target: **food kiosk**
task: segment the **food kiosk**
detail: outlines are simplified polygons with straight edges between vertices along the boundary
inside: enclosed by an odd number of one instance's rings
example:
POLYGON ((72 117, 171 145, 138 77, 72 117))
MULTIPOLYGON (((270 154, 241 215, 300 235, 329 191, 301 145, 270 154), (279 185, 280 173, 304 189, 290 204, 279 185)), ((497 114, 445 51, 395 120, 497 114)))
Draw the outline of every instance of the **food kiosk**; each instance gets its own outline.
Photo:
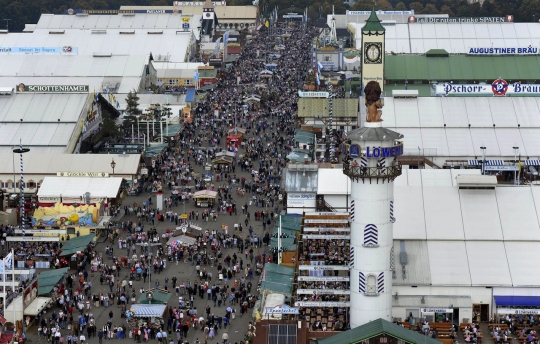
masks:
POLYGON ((199 207, 213 207, 215 200, 217 196, 217 192, 216 191, 206 190, 203 190, 196 192, 193 194, 193 198, 196 206, 199 207))

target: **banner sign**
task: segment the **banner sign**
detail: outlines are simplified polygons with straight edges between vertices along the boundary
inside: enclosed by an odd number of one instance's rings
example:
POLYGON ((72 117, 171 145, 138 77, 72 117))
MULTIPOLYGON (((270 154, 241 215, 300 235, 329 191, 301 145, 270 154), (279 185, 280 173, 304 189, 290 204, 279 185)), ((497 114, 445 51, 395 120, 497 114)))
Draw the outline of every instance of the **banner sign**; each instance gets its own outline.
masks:
MULTIPOLYGON (((202 6, 206 3, 203 1, 173 1, 173 6, 202 6)), ((226 6, 226 1, 212 1, 212 4, 215 6, 226 6)))
POLYGON ((77 14, 100 15, 107 15, 128 14, 181 14, 183 10, 173 9, 175 10, 161 9, 154 9, 122 10, 94 10, 72 9, 64 10, 64 14, 68 14, 70 15, 77 14))
POLYGON ((295 306, 298 307, 350 307, 350 302, 313 302, 307 301, 309 302, 295 302, 295 306))
POLYGON ((299 270, 319 271, 323 270, 342 271, 349 271, 349 266, 337 265, 299 265, 299 270))
POLYGON ((484 171, 518 171, 518 167, 514 165, 506 165, 502 166, 484 166, 484 171))
POLYGON ((460 17, 456 18, 426 17, 419 18, 415 16, 411 16, 407 19, 409 23, 498 23, 513 22, 513 15, 508 15, 504 17, 460 17))
POLYGON ((316 198, 315 194, 288 194, 287 197, 289 199, 314 199, 316 198))
POLYGON ((294 14, 290 13, 292 14, 286 14, 282 16, 284 19, 291 18, 303 18, 303 15, 298 14, 294 14))
POLYGON ((423 313, 453 313, 453 309, 447 309, 429 308, 422 308, 421 311, 423 313))
POLYGON ((349 277, 333 276, 298 276, 298 281, 309 281, 330 282, 347 282, 349 281, 349 277))
POLYGON ((350 235, 326 235, 308 234, 304 234, 303 237, 305 239, 317 239, 334 240, 338 240, 343 239, 348 240, 350 239, 350 235))
MULTIPOLYGON (((62 230, 42 229, 25 229, 25 234, 66 234, 66 229, 62 230)), ((15 234, 22 234, 22 229, 16 229, 15 232, 15 234)))
POLYGON ((329 96, 329 92, 315 92, 307 91, 309 92, 298 91, 298 93, 299 97, 304 98, 328 98, 329 96))
POLYGON ((314 294, 321 295, 350 295, 350 290, 346 290, 328 289, 299 289, 296 291, 297 295, 310 295, 314 294))
POLYGON ((21 83, 16 86, 17 92, 21 93, 26 92, 52 93, 89 93, 89 85, 26 85, 23 83, 21 83))
POLYGON ((299 314, 299 309, 297 308, 293 308, 287 305, 277 305, 279 306, 271 307, 266 307, 264 311, 268 314, 299 314))
POLYGON ((523 84, 519 83, 509 84, 503 79, 497 79, 491 84, 455 84, 445 83, 441 85, 436 85, 435 92, 436 95, 462 94, 465 95, 486 95, 503 96, 507 94, 540 94, 540 84, 523 84))
POLYGON ((59 202, 61 201, 60 197, 47 197, 39 196, 38 198, 38 202, 47 203, 54 203, 59 202))
POLYGON ((366 149, 366 157, 369 158, 397 157, 398 156, 403 155, 403 145, 396 145, 398 146, 388 147, 371 147, 367 146, 366 149))
POLYGON ((307 224, 310 223, 318 223, 337 224, 342 224, 347 223, 350 221, 346 219, 341 220, 341 219, 336 220, 330 219, 307 219, 303 222, 307 224))
POLYGON ((109 177, 109 173, 107 172, 57 172, 57 176, 62 177, 109 177))
POLYGON ((324 227, 320 228, 316 227, 305 227, 304 230, 304 232, 316 232, 320 233, 331 232, 349 232, 352 230, 349 228, 330 228, 324 227))
POLYGON ((78 48, 70 46, 56 47, 18 47, 4 46, 0 46, 0 54, 78 54, 78 48))
POLYGON ((504 315, 508 314, 511 315, 513 314, 518 315, 540 315, 540 309, 524 309, 498 308, 496 312, 499 314, 504 315))
POLYGON ((534 55, 538 54, 538 47, 533 47, 530 45, 527 47, 517 47, 493 48, 495 47, 487 48, 469 48, 468 53, 470 55, 534 55))
MULTIPOLYGON (((382 15, 414 15, 414 10, 406 11, 383 11, 379 10, 375 13, 382 15)), ((347 10, 346 13, 348 15, 370 15, 372 11, 351 11, 347 10)))

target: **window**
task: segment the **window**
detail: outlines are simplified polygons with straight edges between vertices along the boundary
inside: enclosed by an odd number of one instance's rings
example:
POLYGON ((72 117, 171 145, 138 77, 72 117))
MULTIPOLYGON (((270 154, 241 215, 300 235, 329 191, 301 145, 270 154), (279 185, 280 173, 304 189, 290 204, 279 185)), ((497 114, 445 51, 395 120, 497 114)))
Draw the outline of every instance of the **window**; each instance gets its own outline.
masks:
POLYGON ((191 85, 192 84, 192 80, 190 79, 185 79, 184 81, 184 85, 191 85))
POLYGON ((296 344, 297 340, 297 325, 270 325, 268 339, 269 344, 296 344))
POLYGON ((13 181, 9 180, 5 183, 6 188, 8 188, 12 189, 13 187, 13 181))
POLYGON ((366 288, 366 294, 371 295, 376 295, 377 293, 377 279, 375 275, 371 274, 370 273, 367 277, 366 288))
POLYGON ((168 79, 167 82, 168 85, 176 85, 178 83, 177 79, 168 79))
POLYGON ((0 181, 0 188, 4 188, 4 182, 0 181))
POLYGON ((378 230, 376 225, 372 224, 369 224, 365 226, 364 233, 364 242, 363 246, 366 247, 378 247, 378 230))
POLYGON ((36 184, 33 180, 29 180, 27 184, 27 186, 29 189, 33 189, 36 188, 37 185, 36 184))

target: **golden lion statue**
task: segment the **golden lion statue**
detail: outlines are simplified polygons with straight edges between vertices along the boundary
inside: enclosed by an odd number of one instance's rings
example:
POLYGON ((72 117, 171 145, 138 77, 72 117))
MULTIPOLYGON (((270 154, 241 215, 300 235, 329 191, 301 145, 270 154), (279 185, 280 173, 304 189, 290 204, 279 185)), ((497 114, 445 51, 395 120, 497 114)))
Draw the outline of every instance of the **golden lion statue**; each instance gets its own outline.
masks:
POLYGON ((381 101, 380 96, 382 92, 379 83, 375 81, 371 81, 367 83, 364 89, 365 97, 365 104, 367 108, 366 122, 379 122, 383 121, 381 118, 382 114, 382 110, 380 110, 383 106, 381 101))

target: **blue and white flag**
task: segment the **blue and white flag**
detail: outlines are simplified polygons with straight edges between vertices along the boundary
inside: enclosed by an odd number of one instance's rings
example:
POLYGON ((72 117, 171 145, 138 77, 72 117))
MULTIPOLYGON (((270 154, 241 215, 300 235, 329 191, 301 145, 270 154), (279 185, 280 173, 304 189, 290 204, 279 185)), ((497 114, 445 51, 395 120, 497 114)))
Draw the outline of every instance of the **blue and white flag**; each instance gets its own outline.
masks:
POLYGON ((322 68, 323 70, 323 66, 321 62, 319 60, 318 62, 318 72, 320 75, 322 68))
POLYGON ((219 46, 221 41, 221 37, 220 37, 216 40, 215 44, 214 53, 215 56, 219 56, 219 46))
POLYGON ((118 100, 116 102, 116 108, 119 109, 120 109, 120 104, 118 100))
POLYGON ((196 83, 199 77, 199 73, 197 72, 195 73, 193 78, 196 83))
POLYGON ((317 72, 316 77, 317 85, 320 85, 320 80, 319 75, 317 72))

